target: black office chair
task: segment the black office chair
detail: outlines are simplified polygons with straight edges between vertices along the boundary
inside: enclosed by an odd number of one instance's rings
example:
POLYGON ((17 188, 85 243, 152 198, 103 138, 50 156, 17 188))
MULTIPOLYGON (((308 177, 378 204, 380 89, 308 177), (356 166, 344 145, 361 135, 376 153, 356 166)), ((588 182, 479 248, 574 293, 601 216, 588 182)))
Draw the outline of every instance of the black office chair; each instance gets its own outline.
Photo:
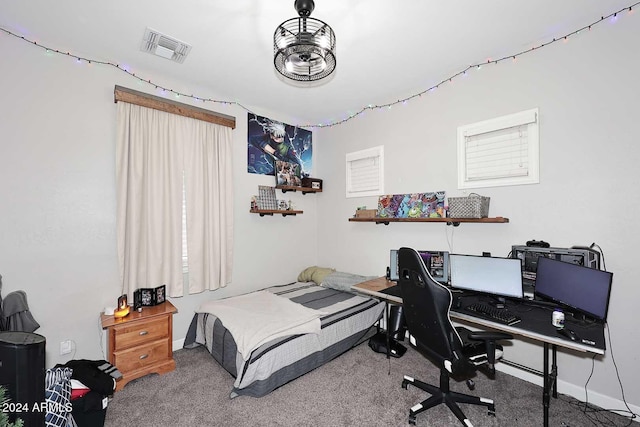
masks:
POLYGON ((403 309, 412 346, 440 368, 440 386, 431 385, 405 375, 402 384, 405 389, 411 384, 431 394, 429 398, 411 408, 409 415, 409 423, 415 425, 417 414, 444 402, 465 426, 472 426, 457 403, 463 403, 486 406, 490 415, 495 415, 495 408, 493 400, 450 391, 450 377, 467 380, 467 385, 473 390, 472 378, 481 365, 486 365, 492 378, 495 374, 494 364, 497 356, 501 356, 502 347, 496 344, 497 340, 513 339, 510 334, 499 332, 476 332, 460 327, 454 327, 449 316, 452 300, 452 294, 448 289, 433 279, 417 251, 409 248, 401 248, 398 253, 399 275, 399 284, 403 301, 403 309))

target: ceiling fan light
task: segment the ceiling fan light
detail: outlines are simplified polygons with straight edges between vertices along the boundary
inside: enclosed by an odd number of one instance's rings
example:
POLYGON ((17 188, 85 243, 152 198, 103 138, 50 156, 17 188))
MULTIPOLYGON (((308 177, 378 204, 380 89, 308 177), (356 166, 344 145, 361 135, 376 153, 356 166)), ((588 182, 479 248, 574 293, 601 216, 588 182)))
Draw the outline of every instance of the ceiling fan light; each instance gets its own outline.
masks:
POLYGON ((296 0, 294 5, 300 16, 286 21, 279 25, 274 33, 274 66, 279 73, 290 79, 298 81, 312 81, 319 80, 330 75, 336 69, 336 58, 335 51, 336 45, 335 34, 330 26, 322 21, 308 17, 315 6, 312 0, 296 0))
POLYGON ((285 62, 285 68, 287 72, 292 73, 293 73, 294 69, 294 66, 291 60, 289 59, 288 58, 285 62))

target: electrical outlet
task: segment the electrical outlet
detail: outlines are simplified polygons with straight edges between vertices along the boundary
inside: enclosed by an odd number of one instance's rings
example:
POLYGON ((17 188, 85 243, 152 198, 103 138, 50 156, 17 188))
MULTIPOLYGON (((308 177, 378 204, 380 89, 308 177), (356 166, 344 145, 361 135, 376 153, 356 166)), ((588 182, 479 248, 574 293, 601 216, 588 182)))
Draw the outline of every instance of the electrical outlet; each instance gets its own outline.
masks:
POLYGON ((72 344, 71 340, 67 340, 60 342, 60 355, 63 355, 68 354, 72 352, 72 344))

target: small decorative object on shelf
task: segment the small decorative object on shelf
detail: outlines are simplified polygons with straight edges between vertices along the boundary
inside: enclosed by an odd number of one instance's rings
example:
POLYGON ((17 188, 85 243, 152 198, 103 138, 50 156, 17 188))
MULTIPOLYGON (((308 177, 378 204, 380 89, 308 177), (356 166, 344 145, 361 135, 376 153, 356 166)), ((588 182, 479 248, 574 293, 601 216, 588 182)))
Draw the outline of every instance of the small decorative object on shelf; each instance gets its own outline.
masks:
POLYGON ((355 217, 358 218, 375 218, 376 216, 377 210, 375 209, 366 209, 366 207, 360 207, 356 210, 355 217))
POLYGON ((257 202, 259 209, 266 210, 273 210, 277 209, 277 202, 275 192, 275 187, 260 185, 259 188, 259 194, 257 202))
POLYGON ((490 197, 485 197, 475 193, 471 193, 466 197, 448 197, 449 216, 455 218, 487 218, 489 210, 490 197))
POLYGON ((297 164, 284 161, 280 160, 275 160, 276 180, 276 185, 293 186, 302 186, 302 182, 300 176, 300 166, 297 164))
POLYGON ((303 179, 302 177, 302 186, 316 190, 322 190, 322 179, 308 177, 304 177, 303 179))

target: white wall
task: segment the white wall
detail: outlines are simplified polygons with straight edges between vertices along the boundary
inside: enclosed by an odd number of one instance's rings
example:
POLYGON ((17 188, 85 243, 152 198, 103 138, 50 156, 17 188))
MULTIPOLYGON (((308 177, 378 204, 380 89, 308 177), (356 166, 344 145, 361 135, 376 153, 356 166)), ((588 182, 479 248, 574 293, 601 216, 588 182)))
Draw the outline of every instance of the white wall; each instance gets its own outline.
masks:
MULTIPOLYGON (((324 178, 326 191, 318 208, 319 264, 366 275, 383 275, 389 260, 389 249, 402 246, 476 254, 486 251, 499 256, 507 256, 512 244, 522 244, 531 239, 545 240, 558 247, 596 243, 604 250, 607 269, 614 273, 605 357, 595 357, 593 377, 589 380, 588 390, 615 399, 621 399, 621 389, 615 374, 614 356, 627 401, 640 406, 640 378, 637 367, 637 350, 640 346, 637 318, 639 295, 637 262, 640 234, 636 216, 640 203, 636 190, 640 152, 638 145, 637 122, 640 115, 640 57, 636 54, 640 30, 635 17, 625 17, 573 38, 507 62, 485 66, 406 104, 369 112, 342 125, 318 131, 318 176, 324 178), (385 154, 385 194, 443 190, 449 195, 463 195, 457 188, 456 167, 456 128, 460 126, 536 107, 540 110, 541 172, 540 184, 533 185, 478 189, 479 193, 491 197, 490 216, 510 217, 509 224, 462 224, 456 228, 436 223, 381 225, 347 222, 358 206, 376 207, 377 197, 345 199, 345 153, 384 144, 385 154)), ((592 362, 590 356, 562 351, 559 355, 560 381, 580 391, 590 377, 592 362)), ((505 354, 508 359, 538 369, 542 368, 542 346, 518 340, 505 354)), ((448 76, 438 76, 416 88, 418 92, 448 76)), ((372 104, 388 101, 371 99, 372 104)))
MULTIPOLYGON (((0 48, 5 58, 0 63, 0 198, 0 273, 3 277, 2 296, 19 289, 26 291, 30 308, 41 327, 36 332, 47 338, 46 363, 48 367, 75 358, 102 359, 104 349, 99 314, 107 306, 114 306, 121 291, 116 253, 115 216, 115 119, 114 86, 119 85, 157 95, 154 87, 140 82, 113 67, 76 62, 69 57, 52 54, 12 37, 0 37, 0 48), (68 339, 75 341, 76 354, 59 356, 59 342, 68 339)), ((226 289, 170 299, 180 310, 174 317, 174 341, 180 342, 184 337, 196 307, 203 300, 223 297, 293 280, 301 270, 315 263, 317 251, 316 210, 317 199, 314 194, 286 193, 304 215, 264 217, 249 213, 251 195, 257 194, 258 185, 273 185, 275 177, 247 174, 247 112, 241 108, 199 103, 195 105, 237 117, 237 126, 234 132, 235 245, 233 282, 226 289)), ((139 74, 180 92, 196 93, 203 97, 216 97, 210 93, 137 70, 139 74)), ((258 114, 292 123, 286 114, 256 110, 258 114)))
MULTIPOLYGON (((640 109, 638 38, 640 29, 633 17, 586 32, 564 44, 558 44, 521 57, 517 61, 488 66, 405 105, 369 113, 337 127, 314 131, 314 175, 324 179, 324 193, 303 196, 297 193, 290 196, 305 213, 296 217, 261 217, 248 213, 249 200, 259 184, 272 184, 272 178, 246 173, 246 111, 236 107, 207 104, 203 107, 238 117, 234 134, 235 228, 234 279, 229 288, 171 300, 180 309, 174 321, 174 340, 183 339, 195 307, 205 299, 222 297, 293 279, 302 268, 316 264, 362 274, 384 274, 389 250, 403 245, 471 253, 489 252, 506 256, 512 244, 521 244, 530 239, 543 239, 557 246, 586 245, 595 242, 605 250, 607 268, 614 273, 606 356, 596 358, 588 390, 616 399, 622 398, 613 362, 614 356, 628 402, 640 406, 640 380, 636 364, 639 339, 636 323, 640 289, 637 285, 636 248, 640 235, 635 219, 640 203, 635 190, 640 153, 635 128, 640 109), (345 199, 344 154, 383 143, 385 150, 386 193, 444 190, 456 196, 455 134, 458 126, 535 107, 540 108, 541 138, 541 184, 480 190, 491 198, 490 214, 510 217, 510 224, 462 224, 458 229, 440 224, 394 224, 386 226, 346 221, 359 205, 375 206, 377 198, 345 199)), ((11 37, 0 37, 0 46, 4 59, 0 63, 0 270, 4 284, 2 296, 19 289, 26 290, 32 312, 42 326, 37 332, 47 337, 47 367, 71 358, 57 355, 59 342, 71 338, 76 344, 75 358, 103 358, 99 313, 105 306, 113 305, 121 291, 116 256, 114 159, 115 123, 114 84, 154 94, 154 89, 109 66, 80 64, 11 37)), ((560 356, 560 379, 580 389, 590 376, 591 358, 563 352, 560 356)), ((542 350, 536 344, 517 342, 506 354, 510 360, 540 368, 542 350)), ((176 90, 216 97, 212 93, 147 73, 148 77, 176 90)), ((259 114, 295 123, 290 114, 255 110, 259 114)))

